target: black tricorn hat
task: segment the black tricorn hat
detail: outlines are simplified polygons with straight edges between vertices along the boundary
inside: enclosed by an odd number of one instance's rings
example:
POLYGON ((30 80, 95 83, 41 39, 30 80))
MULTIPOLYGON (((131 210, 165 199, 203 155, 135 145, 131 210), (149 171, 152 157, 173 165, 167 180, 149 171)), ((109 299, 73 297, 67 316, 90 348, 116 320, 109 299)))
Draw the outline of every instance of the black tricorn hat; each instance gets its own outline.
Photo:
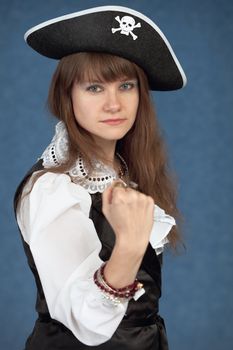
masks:
POLYGON ((148 78, 151 90, 160 90, 162 91, 179 89, 185 86, 187 80, 184 72, 170 44, 164 34, 154 22, 141 13, 126 7, 118 6, 100 6, 62 16, 46 21, 30 29, 26 32, 24 37, 26 42, 35 50, 44 56, 55 59, 60 59, 65 56, 79 52, 100 52, 107 53, 122 57, 134 62, 144 70, 148 78))

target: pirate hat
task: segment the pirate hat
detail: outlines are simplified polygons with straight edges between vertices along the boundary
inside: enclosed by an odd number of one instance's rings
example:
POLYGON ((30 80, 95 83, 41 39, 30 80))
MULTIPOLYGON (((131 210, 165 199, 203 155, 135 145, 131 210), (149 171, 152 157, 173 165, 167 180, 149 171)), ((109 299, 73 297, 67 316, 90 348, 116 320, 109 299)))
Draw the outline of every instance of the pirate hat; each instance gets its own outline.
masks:
POLYGON ((141 13, 125 7, 117 6, 102 6, 73 13, 55 18, 42 23, 30 29, 26 32, 24 37, 26 42, 35 50, 41 54, 50 58, 56 59, 60 59, 65 56, 79 52, 99 52, 108 53, 122 57, 134 62, 144 70, 148 77, 151 90, 174 90, 182 88, 186 85, 186 76, 170 44, 164 34, 154 22, 141 13))

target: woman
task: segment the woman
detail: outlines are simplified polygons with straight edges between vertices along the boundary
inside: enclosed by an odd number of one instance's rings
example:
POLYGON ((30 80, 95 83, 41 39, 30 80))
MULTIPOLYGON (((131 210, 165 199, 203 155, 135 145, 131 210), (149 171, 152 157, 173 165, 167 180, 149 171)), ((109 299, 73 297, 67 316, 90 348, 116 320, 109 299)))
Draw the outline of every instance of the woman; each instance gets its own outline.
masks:
POLYGON ((167 160, 148 90, 172 90, 182 88, 186 82, 185 75, 165 36, 153 22, 142 14, 128 8, 113 6, 104 6, 63 16, 43 23, 29 30, 25 35, 25 40, 33 49, 46 56, 60 60, 51 83, 48 101, 50 110, 60 121, 56 127, 56 133, 52 141, 36 164, 27 174, 16 192, 15 201, 16 215, 29 265, 34 275, 38 290, 36 307, 38 316, 34 329, 26 343, 26 349, 106 349, 128 350, 133 349, 168 349, 164 323, 158 312, 158 301, 161 294, 161 274, 162 254, 165 244, 175 247, 180 238, 173 218, 177 216, 174 189, 167 171, 167 160))

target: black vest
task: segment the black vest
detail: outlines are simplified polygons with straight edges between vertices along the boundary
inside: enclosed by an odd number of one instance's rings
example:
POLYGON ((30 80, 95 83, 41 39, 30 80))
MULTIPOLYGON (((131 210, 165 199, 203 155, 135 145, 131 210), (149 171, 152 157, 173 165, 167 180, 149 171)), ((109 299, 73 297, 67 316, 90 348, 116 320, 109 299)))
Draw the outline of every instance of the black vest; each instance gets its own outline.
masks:
MULTIPOLYGON (((25 350, 84 350, 88 349, 109 350, 168 350, 165 326, 163 320, 158 314, 158 304, 161 293, 161 275, 162 253, 158 257, 149 243, 137 276, 138 280, 144 284, 145 294, 140 297, 137 301, 133 299, 130 301, 125 315, 119 326, 110 340, 98 346, 88 346, 80 342, 66 326, 50 317, 45 297, 38 272, 29 246, 23 239, 22 234, 21 237, 29 266, 34 276, 37 287, 37 294, 36 309, 38 316, 32 333, 29 337, 26 343, 25 350)), ((102 248, 99 254, 100 258, 104 261, 108 260, 111 254, 114 245, 115 237, 113 230, 104 216, 102 212, 102 197, 101 193, 91 194, 92 201, 89 216, 93 221, 99 238, 102 244, 102 248)), ((27 181, 34 171, 43 169, 42 161, 38 161, 30 170, 26 175, 16 191, 14 202, 16 211, 16 206, 24 186, 27 181)))

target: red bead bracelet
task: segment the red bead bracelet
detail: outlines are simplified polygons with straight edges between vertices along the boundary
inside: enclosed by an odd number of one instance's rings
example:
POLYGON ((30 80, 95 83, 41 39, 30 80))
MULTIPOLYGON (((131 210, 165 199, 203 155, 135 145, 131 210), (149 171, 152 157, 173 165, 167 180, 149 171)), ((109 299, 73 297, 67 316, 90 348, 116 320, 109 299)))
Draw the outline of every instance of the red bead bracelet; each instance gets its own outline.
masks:
POLYGON ((99 287, 102 292, 108 296, 108 299, 112 299, 114 302, 118 302, 118 303, 122 301, 122 299, 129 299, 133 298, 136 292, 143 287, 143 284, 139 283, 137 279, 131 284, 121 288, 115 288, 106 281, 104 274, 104 270, 106 263, 105 263, 95 272, 94 276, 94 280, 95 284, 99 287))

